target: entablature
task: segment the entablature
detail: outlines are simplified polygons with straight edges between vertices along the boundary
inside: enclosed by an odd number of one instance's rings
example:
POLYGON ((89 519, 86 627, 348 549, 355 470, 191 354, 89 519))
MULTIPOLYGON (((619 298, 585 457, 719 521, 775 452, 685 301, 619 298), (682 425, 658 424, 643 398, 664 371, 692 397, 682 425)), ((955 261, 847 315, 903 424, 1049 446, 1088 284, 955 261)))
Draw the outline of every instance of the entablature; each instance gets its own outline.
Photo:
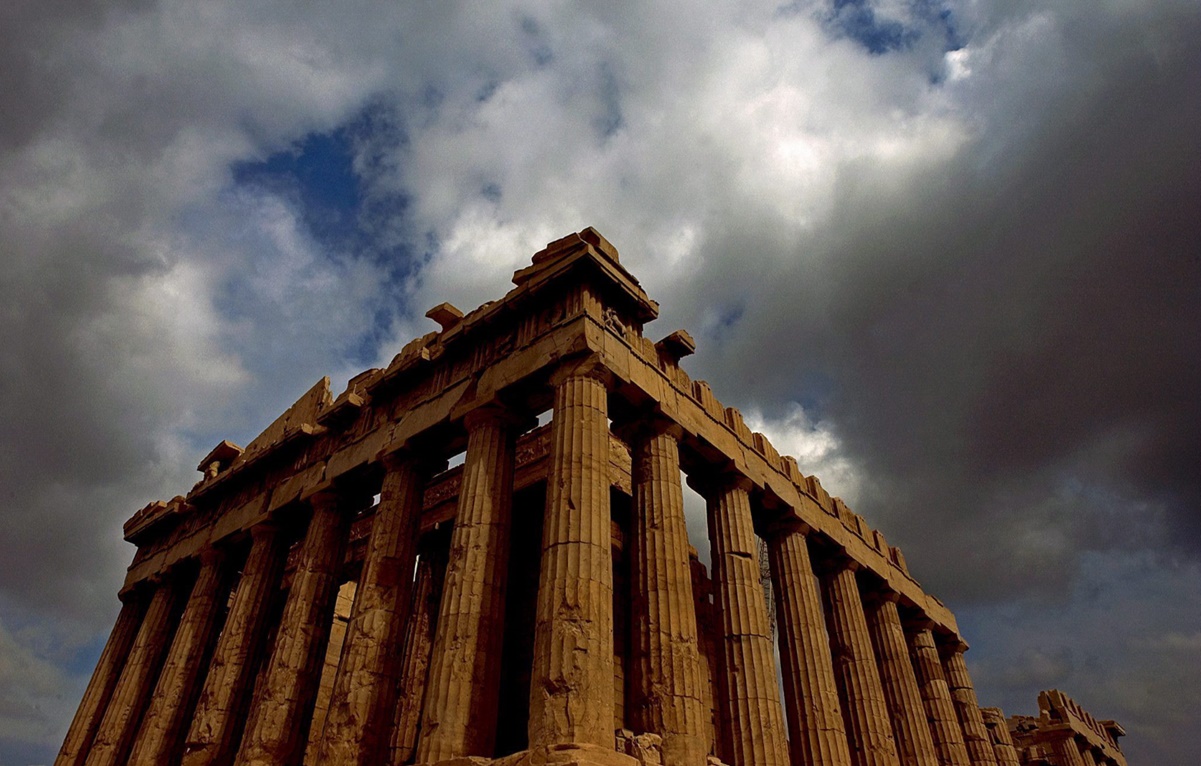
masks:
POLYGON ((316 493, 376 474, 382 457, 403 447, 442 460, 463 448, 463 416, 477 407, 500 401, 532 416, 550 407, 548 377, 566 360, 591 353, 613 373, 615 410, 652 408, 679 425, 685 434, 681 444, 686 471, 735 470, 750 479, 761 501, 757 523, 768 525, 782 513, 844 549, 847 556, 884 581, 906 605, 926 615, 941 633, 959 638, 954 616, 910 576, 901 553, 839 499, 831 497, 815 476, 804 476, 794 458, 780 455, 764 434, 751 432, 737 409, 721 405, 706 382, 691 380, 678 361, 696 347, 689 334, 679 330, 656 344, 643 335, 643 323, 657 317, 658 307, 618 261, 616 249, 591 228, 552 243, 514 276, 515 287, 501 299, 459 316, 445 304, 430 311, 442 328, 407 343, 386 368, 369 370, 353 378, 342 393, 333 397, 328 378, 322 378, 243 450, 217 446, 217 471, 209 471, 184 499, 147 506, 126 524, 126 538, 143 546, 130 571, 126 588, 189 551, 234 535, 316 493))

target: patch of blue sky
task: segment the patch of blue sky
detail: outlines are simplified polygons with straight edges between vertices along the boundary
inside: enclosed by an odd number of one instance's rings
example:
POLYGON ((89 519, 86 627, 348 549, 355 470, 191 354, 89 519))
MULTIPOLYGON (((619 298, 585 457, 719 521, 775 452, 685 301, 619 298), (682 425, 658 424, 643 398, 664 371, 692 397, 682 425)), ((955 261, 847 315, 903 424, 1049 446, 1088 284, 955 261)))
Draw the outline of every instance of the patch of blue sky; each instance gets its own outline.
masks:
POLYGON ((477 90, 475 98, 478 103, 482 103, 486 102, 492 98, 500 87, 500 81, 496 79, 489 79, 477 90))
POLYGON ((314 238, 326 245, 338 246, 353 241, 364 196, 360 181, 354 169, 354 149, 350 126, 345 126, 331 133, 309 135, 289 149, 277 152, 262 160, 238 163, 231 168, 235 185, 259 187, 283 196, 295 198, 299 205, 302 217, 314 238))
POLYGON ((700 337, 710 338, 719 343, 732 335, 733 330, 745 314, 746 308, 742 302, 728 305, 716 306, 705 312, 701 320, 700 337))
POLYGON ((78 648, 61 668, 70 676, 86 678, 92 673, 108 639, 108 635, 98 634, 92 640, 78 648))
MULTIPOLYGON (((239 188, 267 192, 287 199, 296 207, 303 229, 332 264, 364 259, 376 264, 384 276, 386 291, 396 296, 404 296, 404 286, 421 267, 429 252, 428 243, 404 233, 408 199, 400 192, 382 191, 372 186, 368 177, 379 172, 372 154, 383 143, 404 148, 405 135, 388 115, 370 107, 333 131, 309 134, 289 147, 260 160, 238 163, 231 168, 235 193, 239 188)), ((353 362, 366 362, 372 360, 396 313, 404 313, 406 306, 393 304, 377 311, 372 326, 363 328, 363 334, 351 340, 346 352, 353 362)), ((237 306, 252 305, 245 294, 248 286, 227 285, 222 303, 235 314, 237 306)), ((432 87, 425 90, 420 100, 426 104, 439 102, 443 96, 432 87)))
POLYGON ((720 333, 732 329, 741 319, 745 313, 745 305, 740 303, 735 305, 726 307, 721 311, 717 317, 716 329, 720 333))
POLYGON ((832 12, 828 20, 829 25, 847 37, 861 44, 875 56, 898 50, 908 49, 920 38, 921 32, 917 29, 908 27, 899 21, 879 18, 868 0, 834 0, 832 12))
MULTIPOLYGON (((875 55, 907 50, 915 46, 919 40, 930 34, 941 36, 944 51, 958 50, 964 43, 951 9, 938 0, 912 0, 904 6, 908 17, 903 20, 889 17, 878 11, 879 4, 873 0, 831 0, 829 9, 822 14, 826 26, 833 34, 853 40, 875 55)), ((801 9, 794 5, 781 8, 781 12, 795 12, 801 9)))
POLYGON ((390 307, 380 307, 373 314, 371 325, 358 335, 354 342, 347 350, 347 361, 365 368, 375 360, 383 344, 391 338, 390 332, 395 313, 390 307))
POLYGON ((792 400, 799 404, 814 421, 819 420, 826 414, 830 401, 835 397, 837 390, 834 380, 828 373, 820 369, 805 369, 798 377, 792 400))

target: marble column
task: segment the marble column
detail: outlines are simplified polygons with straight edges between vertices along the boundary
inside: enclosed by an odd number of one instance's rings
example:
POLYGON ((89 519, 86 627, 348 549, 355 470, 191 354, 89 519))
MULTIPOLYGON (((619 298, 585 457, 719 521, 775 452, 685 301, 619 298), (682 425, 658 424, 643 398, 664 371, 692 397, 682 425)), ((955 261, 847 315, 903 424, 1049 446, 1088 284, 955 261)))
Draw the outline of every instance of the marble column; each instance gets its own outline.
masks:
POLYGON ((320 743, 318 762, 346 766, 362 766, 378 763, 388 745, 395 708, 401 651, 411 604, 412 585, 424 491, 424 470, 403 450, 384 459, 385 473, 364 559, 331 696, 320 743))
POLYGON ((679 427, 664 421, 640 425, 628 431, 632 455, 633 505, 631 548, 633 674, 633 719, 641 730, 660 735, 663 762, 672 766, 700 766, 706 763, 709 714, 704 703, 704 679, 691 577, 688 539, 680 480, 679 427))
POLYGON ((722 712, 723 754, 733 766, 782 766, 788 762, 785 728, 775 669, 773 642, 759 569, 757 540, 753 527, 750 500, 751 481, 741 476, 727 476, 707 496, 708 522, 716 603, 720 628, 720 691, 722 712))
POLYGON ((853 562, 841 555, 825 562, 821 579, 833 656, 853 763, 857 766, 896 766, 899 762, 880 675, 870 637, 853 562))
POLYGON ((123 600, 121 609, 56 759, 53 766, 83 766, 94 737, 108 706, 141 622, 145 601, 139 594, 128 594, 123 600))
POLYGON ((447 554, 445 550, 431 547, 422 551, 417 567, 411 614, 404 646, 401 674, 399 681, 399 695, 392 738, 390 762, 393 766, 401 766, 412 761, 416 753, 420 720, 424 703, 431 652, 437 621, 447 554))
POLYGON ((1067 735, 1051 742, 1051 748, 1057 766, 1085 766, 1085 762, 1074 736, 1068 731, 1067 735))
POLYGON ((964 658, 965 644, 959 642, 945 650, 943 661, 944 668, 957 716, 964 734, 964 738, 970 761, 975 766, 996 766, 997 762, 983 720, 978 701, 964 658))
POLYGON ((348 520, 338 507, 338 499, 333 493, 321 493, 311 497, 312 514, 300 552, 268 665, 235 762, 240 766, 273 766, 298 762, 305 746, 305 733, 318 685, 338 589, 338 574, 347 537, 348 520))
POLYGON ((998 766, 1019 766, 1019 759, 1005 718, 1002 711, 998 708, 982 708, 981 710, 985 725, 989 731, 994 753, 998 766))
POLYGON ((228 615, 214 651, 185 742, 182 766, 223 766, 230 761, 249 706, 254 684, 256 661, 265 638, 271 599, 279 587, 286 554, 286 543, 278 527, 268 521, 251 527, 252 544, 236 586, 228 615))
POLYGON ((775 531, 768 541, 771 573, 775 593, 780 655, 789 731, 789 742, 793 766, 849 766, 851 758, 835 677, 829 638, 824 617, 819 583, 812 566, 806 538, 807 529, 799 525, 791 525, 775 531))
POLYGON ((910 647, 910 653, 935 747, 941 766, 970 766, 970 762, 950 691, 932 632, 927 625, 921 624, 907 635, 910 647))
POLYGON ((607 372, 599 362, 592 359, 562 367, 553 375, 554 398, 546 513, 544 522, 530 694, 528 733, 531 749, 565 743, 591 744, 608 749, 614 748, 613 573, 612 569, 607 372))
POLYGON ((177 599, 177 589, 168 577, 158 583, 102 720, 86 760, 86 766, 120 766, 125 763, 136 732, 136 728, 148 702, 171 639, 173 615, 177 599))
POLYGON ((937 755, 912 663, 897 605, 897 594, 890 591, 871 593, 864 601, 868 627, 879 664, 881 680, 898 752, 902 766, 938 766, 937 755))
POLYGON ((486 407, 470 412, 465 419, 468 441, 430 665, 417 756, 419 762, 430 763, 462 756, 492 757, 495 743, 512 510, 516 421, 511 414, 498 407, 486 407))
POLYGON ((228 581, 227 557, 220 548, 207 548, 200 556, 200 569, 181 617, 149 705, 143 718, 128 762, 130 766, 158 766, 177 759, 196 696, 219 624, 228 581))
POLYGON ((1080 748, 1082 758, 1084 762, 1085 766, 1097 766, 1097 762, 1091 749, 1086 745, 1082 745, 1080 748))

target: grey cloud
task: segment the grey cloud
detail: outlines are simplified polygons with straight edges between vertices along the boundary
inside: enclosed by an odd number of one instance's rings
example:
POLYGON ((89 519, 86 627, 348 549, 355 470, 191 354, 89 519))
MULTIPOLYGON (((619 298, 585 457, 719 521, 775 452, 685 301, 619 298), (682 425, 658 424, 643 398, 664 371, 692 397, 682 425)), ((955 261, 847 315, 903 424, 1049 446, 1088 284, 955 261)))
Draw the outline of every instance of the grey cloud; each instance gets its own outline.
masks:
MULTIPOLYGON (((305 386, 338 361, 334 341, 312 342, 371 315, 363 269, 352 264, 332 279, 321 264, 302 263, 312 245, 302 233, 291 240, 271 240, 276 231, 256 234, 254 261, 239 258, 235 232, 266 224, 232 218, 220 196, 232 159, 280 148, 312 128, 333 125, 358 108, 374 86, 369 64, 348 54, 355 39, 349 34, 313 45, 319 29, 271 19, 262 6, 235 10, 210 5, 207 17, 185 4, 123 3, 97 4, 7 3, 0 87, 11 99, 0 130, 0 213, 5 265, 0 281, 1 419, 6 447, 0 455, 7 528, 0 554, 9 563, 0 577, 4 603, 11 609, 65 610, 94 624, 129 558, 129 549, 114 534, 123 518, 151 499, 187 488, 192 435, 227 428, 242 436, 265 416, 228 409, 231 391, 286 391, 270 403, 283 404, 289 386, 305 386), (289 297, 273 303, 253 295, 241 319, 252 317, 260 330, 285 329, 312 343, 309 355, 280 353, 279 379, 270 367, 249 365, 255 385, 248 388, 241 360, 263 360, 258 335, 217 315, 213 304, 226 282, 246 279, 249 270, 261 280, 255 290, 265 292, 277 281, 289 297), (187 220, 208 220, 208 231, 189 230, 187 220)), ((286 228, 289 210, 266 222, 286 228)))
MULTIPOLYGON (((712 381, 721 397, 787 426, 796 401, 839 447, 822 461, 855 478, 856 507, 904 548, 915 572, 986 636, 1014 616, 995 611, 1024 599, 1024 622, 1058 638, 1055 646, 1033 650, 1043 636, 1007 632, 1013 655, 999 643, 977 642, 982 695, 1000 689, 1010 713, 1031 709, 1031 687, 1058 678, 1143 723, 1137 697, 1184 651, 1138 640, 1193 633, 1179 606, 1196 603, 1198 519, 1199 261, 1199 20, 1194 3, 1164 0, 1133 15, 1091 2, 949 4, 968 45, 958 58, 941 58, 935 44, 873 57, 850 39, 831 40, 818 21, 823 4, 801 4, 798 13, 710 6, 704 14, 658 5, 615 10, 439 4, 425 13, 365 2, 298 15, 286 4, 211 5, 203 16, 190 4, 5 4, 0 29, 0 97, 23 106, 0 119, 0 425, 0 485, 5 507, 0 584, 0 628, 35 616, 69 625, 54 641, 80 647, 104 628, 128 548, 116 538, 121 520, 145 501, 185 489, 206 439, 250 436, 322 372, 346 373, 343 344, 378 312, 395 313, 396 343, 408 340, 426 307, 448 299, 468 308, 503 292, 510 271, 546 240, 595 223, 665 309, 657 333, 687 326, 701 343, 688 369, 712 381), (229 196, 229 163, 264 157, 311 132, 334 129, 368 107, 380 117, 357 145, 377 252, 321 254, 288 200, 259 189, 229 196), (1089 597, 1074 590, 1097 575, 1089 555, 1148 550, 1152 568, 1176 568, 1126 644, 1110 644, 1046 615, 1089 597), (398 283, 384 283, 383 253, 401 243, 415 252, 398 283), (1134 650, 1146 657, 1117 673, 1134 650)), ((1144 753, 1185 753, 1170 731, 1144 730, 1144 753)), ((1133 613, 1142 594, 1106 581, 1103 595, 1133 613)), ((46 657, 45 641, 23 634, 14 640, 46 657)))
MULTIPOLYGON (((1142 45, 1128 43, 1126 28, 1074 17, 1062 27, 1094 26, 1063 53, 1076 69, 1058 76, 1072 82, 1072 90, 1048 94, 1036 130, 1012 116, 978 102, 986 132, 947 168, 913 176, 903 200, 875 196, 871 174, 847 182, 857 190, 841 207, 847 217, 835 225, 840 240, 816 243, 824 274, 804 259, 772 280, 778 285, 748 313, 719 353, 718 377, 753 400, 775 401, 805 395, 794 386, 814 374, 833 377, 833 394, 821 405, 877 490, 863 508, 906 545, 919 570, 950 597, 995 597, 1013 585, 1059 587, 1063 577, 1029 578, 1026 524, 1045 530, 1043 557, 1048 568, 1070 574, 1080 542, 1107 547, 1129 543, 1130 533, 1097 535, 1087 528, 1095 522, 1133 527, 1136 541, 1195 546, 1200 485, 1195 467, 1201 411, 1189 392, 1201 386, 1201 311, 1195 297, 1201 284, 1201 227, 1194 210, 1201 187, 1201 158, 1191 137, 1201 125, 1201 101, 1189 85, 1201 72, 1201 58, 1186 42, 1197 29, 1197 19, 1171 14, 1143 19, 1142 45), (766 375, 747 375, 765 350, 778 369, 766 375), (987 154, 997 144, 1012 150, 1003 163, 987 154), (1145 527, 1160 525, 1154 542, 1145 527)), ((755 238, 713 244, 733 252, 757 247, 755 238)))
POLYGON ((1169 562, 1160 557, 1144 554, 1108 553, 1084 556, 1084 577, 1049 606, 1024 598, 959 612, 975 630, 968 662, 984 705, 1002 705, 1007 712, 1033 712, 1032 691, 1051 687, 1063 689, 1088 709, 1121 722, 1130 736, 1123 744, 1131 761, 1190 764, 1201 757, 1201 743, 1178 733, 1190 730, 1201 711, 1200 678, 1201 624, 1194 610, 1176 608, 1178 603, 1195 604, 1201 596, 1201 571, 1196 563, 1169 562))
MULTIPOLYGON (((255 228, 244 212, 261 206, 256 198, 234 216, 220 198, 232 159, 278 148, 312 128, 336 123, 361 105, 362 93, 374 86, 361 61, 338 53, 351 39, 330 40, 330 56, 322 62, 320 45, 307 46, 308 61, 291 55, 305 30, 257 17, 251 7, 240 17, 211 5, 207 28, 180 3, 15 3, 0 9, 0 91, 7 105, 0 123, 0 481, 4 529, 0 544, 0 637, 5 643, 0 681, 0 762, 48 760, 82 690, 79 665, 89 664, 113 615, 114 595, 132 551, 120 538, 121 523, 144 503, 185 490, 195 477, 190 467, 217 435, 245 439, 272 416, 245 403, 248 395, 282 408, 291 390, 338 368, 348 327, 369 320, 375 289, 356 265, 342 270, 313 261, 306 236, 277 240, 259 233, 253 261, 243 258, 230 232, 255 228), (264 284, 286 295, 285 306, 253 297, 243 325, 232 324, 214 308, 225 281, 244 281, 250 268, 264 284), (272 337, 292 344, 265 366, 272 337), (278 47, 263 45, 249 30, 257 25, 278 47), (213 227, 203 233, 188 223, 198 219, 213 227)), ((291 213, 285 204, 273 222, 286 231, 291 213)))

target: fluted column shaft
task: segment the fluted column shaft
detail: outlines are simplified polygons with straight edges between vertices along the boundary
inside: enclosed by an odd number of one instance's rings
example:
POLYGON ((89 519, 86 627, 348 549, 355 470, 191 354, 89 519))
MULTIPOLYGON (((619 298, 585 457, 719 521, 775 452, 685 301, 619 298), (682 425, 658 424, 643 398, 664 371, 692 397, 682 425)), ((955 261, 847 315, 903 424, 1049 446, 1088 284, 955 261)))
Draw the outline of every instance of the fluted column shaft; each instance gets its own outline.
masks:
POLYGON ((171 619, 177 598, 176 588, 167 580, 158 584, 139 628, 137 636, 96 735, 86 761, 86 766, 121 766, 127 758, 139 720, 148 702, 170 640, 172 627, 171 619))
POLYGON ((865 612, 872 641, 879 663, 882 685, 900 760, 903 766, 938 766, 937 755, 905 637, 894 594, 876 594, 865 600, 865 612))
POLYGON ((981 710, 986 727, 989 731, 994 753, 998 766, 1019 766, 1019 759, 1005 718, 1000 708, 982 708, 981 710))
POLYGON ((424 703, 431 652, 436 626, 446 562, 446 552, 429 550, 422 553, 418 563, 412 605, 412 615, 409 621, 403 656, 403 663, 399 681, 399 694, 391 747, 391 765, 398 766, 410 762, 416 752, 420 720, 424 703))
POLYGON ((389 730, 395 709, 401 649, 411 606, 412 582, 424 489, 423 473, 413 459, 401 453, 385 459, 385 474, 349 621, 321 738, 319 762, 341 766, 364 766, 377 763, 389 741, 389 730))
POLYGON ((252 544, 237 585, 225 624, 217 643, 185 742, 182 766, 223 766, 231 760, 236 744, 235 740, 250 704, 255 672, 255 658, 266 635, 270 600, 279 587, 286 551, 283 538, 277 526, 263 522, 251 528, 252 544))
POLYGON ((162 669, 148 708, 142 720, 129 761, 129 766, 159 766, 172 760, 177 756, 202 675, 209 650, 216 636, 224 593, 223 586, 227 582, 226 555, 219 549, 209 548, 201 556, 201 566, 162 669))
POLYGON ((872 647, 853 563, 843 557, 829 562, 821 580, 824 591, 832 653, 834 660, 853 763, 857 766, 896 766, 899 762, 878 667, 872 647))
POLYGON ((1052 741, 1051 746, 1054 757, 1056 761, 1056 766, 1085 766, 1085 761, 1077 744, 1074 737, 1069 733, 1065 737, 1052 741))
POLYGON ((944 659, 944 666, 950 691, 958 719, 963 730, 965 743, 971 763, 975 766, 996 766, 997 762, 984 724, 977 697, 964 658, 965 645, 959 644, 946 651, 944 659))
POLYGON ((587 743, 611 749, 614 745, 613 715, 614 711, 613 587, 609 490, 609 439, 607 393, 603 368, 586 363, 561 370, 555 375, 550 464, 535 629, 534 654, 530 691, 529 742, 532 748, 563 743, 587 743))
POLYGON ((1091 749, 1086 746, 1080 747, 1081 756, 1085 766, 1097 766, 1097 763, 1091 749))
POLYGON ((634 592, 633 627, 634 671, 634 718, 644 731, 660 734, 663 762, 669 766, 704 765, 708 750, 706 739, 709 715, 704 702, 704 683, 689 559, 689 548, 680 478, 678 427, 657 424, 631 433, 634 502, 631 569, 634 592))
POLYGON ((970 760, 964 743, 962 729, 958 721, 950 691, 932 632, 927 627, 919 627, 909 636, 910 653, 935 747, 941 766, 970 766, 970 760))
POLYGON ((468 444, 436 629, 418 749, 418 761, 426 763, 462 756, 492 756, 495 742, 513 493, 515 422, 504 410, 488 407, 467 415, 468 444))
POLYGON ((108 706, 137 633, 145 602, 136 596, 131 595, 124 600, 116 621, 104 648, 53 766, 82 766, 108 706))
POLYGON ((733 766, 782 766, 788 762, 784 723, 775 670, 773 642, 758 564, 758 547, 753 527, 749 491, 752 484, 743 477, 729 477, 708 496, 708 522, 716 602, 721 628, 721 656, 720 691, 723 715, 723 759, 733 766))
POLYGON ((304 747, 303 736, 316 694, 338 589, 337 577, 347 535, 347 520, 338 510, 336 497, 322 492, 310 500, 313 510, 262 685, 236 760, 238 766, 273 766, 298 762, 304 747))
POLYGON ((780 653, 789 731, 789 742, 793 766, 847 766, 851 763, 846 731, 836 684, 828 633, 823 612, 819 582, 813 570, 805 534, 799 529, 784 529, 769 538, 769 561, 775 594, 780 653))

